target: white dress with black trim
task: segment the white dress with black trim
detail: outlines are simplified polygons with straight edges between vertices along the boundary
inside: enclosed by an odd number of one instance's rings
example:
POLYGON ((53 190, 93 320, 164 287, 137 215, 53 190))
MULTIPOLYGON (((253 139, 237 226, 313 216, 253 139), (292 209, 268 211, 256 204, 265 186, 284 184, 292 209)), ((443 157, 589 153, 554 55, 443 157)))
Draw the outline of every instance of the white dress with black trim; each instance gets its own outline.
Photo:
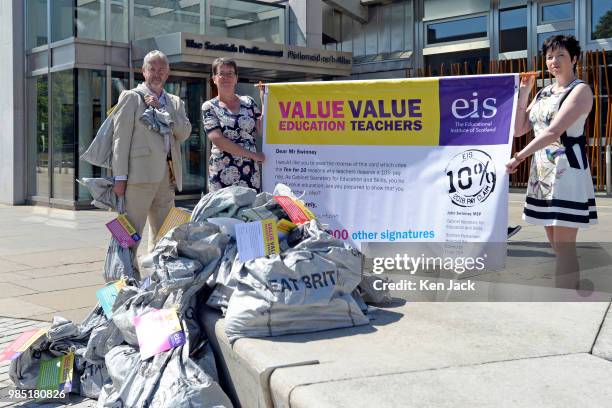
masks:
MULTIPOLYGON (((586 154, 586 138, 584 134, 584 127, 588 114, 583 114, 575 121, 558 140, 535 153, 532 161, 523 218, 528 223, 546 226, 560 226, 582 228, 597 223, 597 216, 592 178, 586 154)), ((531 109, 529 119, 532 124, 536 137, 548 127, 554 118, 563 102, 572 90, 583 81, 574 80, 563 93, 552 93, 552 84, 546 87, 537 95, 537 101, 531 109)))

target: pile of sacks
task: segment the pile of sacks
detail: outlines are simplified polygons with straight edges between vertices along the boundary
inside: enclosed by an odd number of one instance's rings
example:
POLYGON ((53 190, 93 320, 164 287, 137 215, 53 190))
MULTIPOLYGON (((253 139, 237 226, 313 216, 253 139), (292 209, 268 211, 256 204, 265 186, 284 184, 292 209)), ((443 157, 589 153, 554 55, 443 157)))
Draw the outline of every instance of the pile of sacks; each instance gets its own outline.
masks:
MULTIPOLYGON (((34 390, 41 361, 73 352, 75 356, 73 391, 89 398, 97 398, 99 407, 196 407, 233 406, 219 385, 213 352, 201 323, 205 307, 220 309, 225 315, 225 328, 228 339, 233 342, 242 337, 261 337, 317 331, 368 324, 367 309, 363 299, 379 302, 390 300, 389 293, 371 291, 371 276, 362 288, 362 255, 325 232, 317 220, 313 220, 290 231, 280 241, 281 253, 244 262, 239 259, 235 237, 231 229, 207 221, 212 218, 227 217, 244 221, 289 218, 269 193, 256 194, 254 190, 243 187, 229 187, 204 196, 193 211, 191 221, 172 230, 158 242, 152 254, 150 276, 141 283, 130 278, 115 300, 109 320, 98 305, 80 325, 56 317, 48 333, 37 340, 11 364, 9 376, 18 388, 34 390), (186 340, 184 344, 144 360, 140 356, 133 319, 155 309, 176 308, 186 340)), ((282 195, 291 195, 290 191, 280 189, 282 195)))

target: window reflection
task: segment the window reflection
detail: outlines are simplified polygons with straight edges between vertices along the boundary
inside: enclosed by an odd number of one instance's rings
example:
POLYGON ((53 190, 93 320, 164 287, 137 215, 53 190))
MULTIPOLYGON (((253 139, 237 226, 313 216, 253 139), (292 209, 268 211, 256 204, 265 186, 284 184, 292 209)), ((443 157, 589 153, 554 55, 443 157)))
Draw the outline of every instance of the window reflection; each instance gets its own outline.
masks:
POLYGON ((556 35, 575 35, 573 30, 561 30, 557 31, 549 32, 538 34, 537 38, 538 44, 537 51, 540 52, 542 48, 542 46, 545 40, 550 37, 556 35))
POLYGON ((573 18, 573 2, 567 2, 565 3, 561 3, 549 5, 543 5, 541 9, 541 22, 547 22, 569 20, 573 18))
POLYGON ((119 42, 128 43, 128 0, 112 0, 111 5, 111 41, 119 42))
POLYGON ((427 26, 427 40, 428 44, 432 44, 444 42, 464 40, 478 38, 487 37, 487 18, 484 16, 470 18, 438 23, 432 23, 427 26))
POLYGON ((83 38, 102 40, 105 40, 105 0, 92 0, 85 2, 76 2, 76 18, 75 22, 77 30, 77 36, 83 38))
POLYGON ((186 113, 192 125, 192 129, 190 137, 184 142, 180 144, 183 164, 182 172, 183 176, 183 193, 201 193, 205 188, 207 176, 206 149, 206 140, 204 131, 202 126, 201 107, 205 99, 205 80, 202 78, 171 78, 166 82, 165 90, 180 97, 185 104, 186 113))
POLYGON ((28 182, 30 195, 34 196, 49 197, 49 145, 48 122, 48 79, 46 74, 32 78, 28 79, 28 106, 32 114, 28 116, 28 135, 29 141, 28 145, 29 159, 29 169, 28 182))
POLYGON ((111 107, 118 103, 119 96, 123 90, 128 89, 129 85, 129 72, 122 72, 112 71, 111 88, 111 107))
POLYGON ((26 15, 26 45, 27 49, 31 49, 43 45, 47 44, 48 40, 47 35, 47 0, 27 0, 25 5, 26 7, 25 11, 26 15))
POLYGON ((185 32, 199 34, 203 34, 204 27, 204 23, 201 19, 201 14, 205 11, 200 9, 201 1, 166 1, 134 0, 134 20, 135 38, 139 39, 152 37, 156 35, 178 32, 185 32))
POLYGON ((73 0, 52 0, 51 3, 51 42, 59 41, 73 36, 73 0))
POLYGON ((284 8, 276 6, 237 0, 210 0, 210 25, 207 34, 211 35, 265 42, 284 43, 284 8))
POLYGON ((527 7, 518 7, 520 8, 509 9, 500 11, 500 52, 507 52, 525 50, 527 49, 527 7))
POLYGON ((612 0, 591 0, 591 39, 597 39, 612 38, 612 0))
POLYGON ((52 134, 53 180, 52 197, 61 199, 74 200, 75 166, 75 115, 74 92, 74 74, 72 70, 51 73, 52 120, 52 134))
POLYGON ((488 49, 480 49, 450 53, 427 55, 425 61, 426 67, 431 69, 432 76, 451 75, 451 66, 455 64, 460 64, 460 71, 462 75, 473 75, 478 73, 478 63, 481 63, 482 74, 488 73, 490 57, 490 50, 488 49), (444 72, 442 72, 442 64, 444 64, 444 72))
MULTIPOLYGON (((106 72, 99 70, 78 69, 77 79, 78 99, 78 137, 79 155, 83 153, 89 146, 93 140, 98 129, 106 116, 105 110, 106 104, 105 91, 106 85, 106 72)), ((92 165, 79 159, 78 173, 77 177, 99 177, 102 175, 101 168, 92 165)), ((88 189, 78 184, 78 200, 87 200, 91 198, 88 189)))

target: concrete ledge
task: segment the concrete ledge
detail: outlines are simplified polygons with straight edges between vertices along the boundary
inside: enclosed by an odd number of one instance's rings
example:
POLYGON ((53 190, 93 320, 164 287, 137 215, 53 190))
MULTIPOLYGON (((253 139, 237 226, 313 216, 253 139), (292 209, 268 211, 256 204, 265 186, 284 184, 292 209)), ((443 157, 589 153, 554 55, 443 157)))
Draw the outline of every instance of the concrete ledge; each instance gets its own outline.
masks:
POLYGON ((593 355, 603 358, 612 362, 612 307, 609 307, 608 311, 605 317, 602 325, 594 345, 592 352, 593 355))
MULTIPOLYGON (((266 362, 259 362, 245 358, 248 353, 242 353, 232 348, 224 332, 224 320, 216 310, 206 309, 204 316, 204 325, 216 357, 217 367, 224 389, 234 402, 243 407, 269 407, 273 406, 269 385, 269 379, 274 370, 281 367, 288 367, 306 364, 318 364, 318 361, 302 361, 298 359, 292 362, 288 360, 284 362, 270 360, 266 362)), ((236 341, 235 347, 238 343, 245 340, 236 341)))
POLYGON ((294 408, 313 407, 321 408, 364 407, 474 407, 553 408, 609 407, 612 400, 612 364, 589 354, 569 355, 527 359, 451 368, 344 381, 300 386, 293 391, 290 398, 290 406, 294 408))
POLYGON ((216 312, 206 314, 207 330, 218 356, 219 368, 230 385, 229 393, 242 407, 271 406, 272 401, 276 407, 294 406, 294 391, 307 387, 300 394, 300 400, 315 408, 322 405, 312 403, 314 397, 303 394, 311 384, 329 384, 333 387, 352 381, 364 381, 363 385, 352 391, 353 400, 367 399, 369 395, 378 395, 376 407, 387 402, 378 387, 368 386, 370 379, 381 377, 391 378, 406 373, 484 364, 494 362, 590 352, 602 318, 608 307, 607 303, 409 303, 386 309, 373 309, 371 326, 261 339, 239 339, 231 348, 223 331, 223 321, 216 312), (300 362, 307 365, 286 367, 300 362), (315 360, 320 364, 309 364, 315 360))

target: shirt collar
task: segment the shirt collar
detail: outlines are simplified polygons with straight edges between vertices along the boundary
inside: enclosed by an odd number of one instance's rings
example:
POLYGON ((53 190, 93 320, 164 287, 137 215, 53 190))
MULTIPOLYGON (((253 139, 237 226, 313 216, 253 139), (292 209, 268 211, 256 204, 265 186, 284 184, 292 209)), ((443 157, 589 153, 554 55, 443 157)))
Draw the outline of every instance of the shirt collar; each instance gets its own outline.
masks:
MULTIPOLYGON (((159 101, 162 107, 165 107, 167 104, 167 100, 166 93, 165 89, 162 88, 162 90, 161 94, 158 98, 159 101)), ((142 84, 149 94, 157 96, 155 92, 149 88, 145 81, 142 84)))

